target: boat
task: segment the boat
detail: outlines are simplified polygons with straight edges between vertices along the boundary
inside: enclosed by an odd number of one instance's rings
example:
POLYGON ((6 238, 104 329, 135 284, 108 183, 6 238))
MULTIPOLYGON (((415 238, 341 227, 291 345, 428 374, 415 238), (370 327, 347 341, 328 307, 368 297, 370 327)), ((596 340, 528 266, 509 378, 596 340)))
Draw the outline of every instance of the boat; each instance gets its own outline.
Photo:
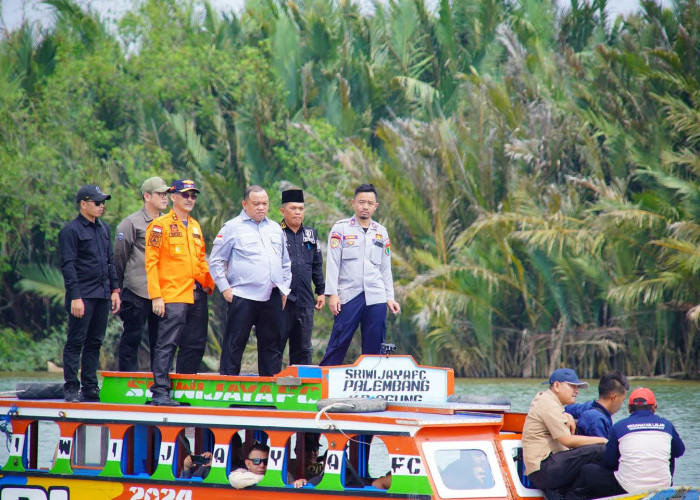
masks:
MULTIPOLYGON (((34 400, 0 396, 0 415, 4 416, 9 455, 0 469, 0 500, 169 500, 284 499, 393 498, 418 499, 544 499, 543 492, 530 486, 524 473, 521 438, 525 414, 512 411, 507 401, 497 397, 485 399, 454 396, 454 370, 418 365, 410 355, 363 355, 354 364, 333 367, 290 366, 274 377, 171 374, 171 397, 182 404, 176 408, 150 405, 152 374, 140 372, 104 372, 100 402, 69 403, 62 400, 34 400), (269 445, 268 467, 261 481, 249 488, 234 490, 229 483, 228 474, 242 462, 242 451, 257 442, 269 445), (296 488, 292 482, 306 471, 304 447, 308 436, 314 437, 324 458, 317 464, 322 472, 315 483, 296 488), (210 466, 202 477, 181 477, 186 456, 211 452, 210 466), (371 478, 390 477, 387 487, 372 486, 371 478)), ((679 489, 651 493, 655 499, 680 498, 679 489)), ((697 488, 689 490, 687 497, 697 499, 697 488)), ((629 500, 645 497, 628 495, 629 500)))

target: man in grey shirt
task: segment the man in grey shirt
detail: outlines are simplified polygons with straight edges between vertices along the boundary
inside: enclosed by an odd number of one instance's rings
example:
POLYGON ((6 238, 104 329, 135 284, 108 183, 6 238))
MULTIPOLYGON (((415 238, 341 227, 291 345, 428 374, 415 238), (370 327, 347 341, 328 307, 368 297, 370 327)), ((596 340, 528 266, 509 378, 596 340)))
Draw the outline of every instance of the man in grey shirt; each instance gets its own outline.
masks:
POLYGON ((151 177, 143 182, 141 189, 144 207, 125 218, 117 227, 114 245, 114 257, 121 293, 122 307, 119 313, 123 323, 123 330, 118 349, 118 365, 120 371, 136 371, 138 367, 138 351, 144 329, 144 324, 148 324, 148 330, 151 364, 152 364, 157 336, 158 317, 152 313, 151 302, 148 295, 145 265, 145 240, 146 228, 153 219, 159 217, 162 211, 167 207, 169 186, 159 177, 151 177))
POLYGON ((400 311, 400 306, 394 299, 393 277, 391 270, 391 255, 389 235, 385 227, 373 220, 372 216, 379 204, 377 190, 373 184, 363 184, 356 188, 352 204, 355 213, 353 217, 339 221, 331 228, 326 269, 325 292, 328 297, 329 308, 335 318, 327 349, 320 365, 325 366, 342 364, 357 327, 361 324, 362 344, 362 354, 380 354, 381 344, 385 341, 387 309, 397 315, 400 311))
POLYGON ((210 273, 228 305, 220 367, 221 375, 236 375, 240 373, 242 356, 249 337, 252 326, 256 326, 259 376, 273 376, 281 370, 281 359, 280 344, 282 320, 282 313, 291 284, 291 264, 281 226, 268 218, 269 204, 268 194, 261 186, 252 185, 245 190, 241 214, 226 222, 214 239, 209 262, 210 273))

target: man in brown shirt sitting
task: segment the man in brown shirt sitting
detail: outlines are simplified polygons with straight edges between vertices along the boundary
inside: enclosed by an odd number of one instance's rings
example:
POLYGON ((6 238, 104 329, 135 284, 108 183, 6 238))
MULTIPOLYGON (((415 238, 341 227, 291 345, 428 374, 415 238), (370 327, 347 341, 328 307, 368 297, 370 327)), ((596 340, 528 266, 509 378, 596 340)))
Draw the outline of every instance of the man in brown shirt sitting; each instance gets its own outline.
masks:
POLYGON ((564 410, 565 405, 574 403, 580 387, 587 388, 588 384, 579 380, 574 370, 567 368, 559 368, 552 373, 549 380, 550 389, 538 393, 532 401, 524 425, 522 441, 526 471, 532 484, 541 490, 557 490, 564 494, 576 479, 582 466, 588 463, 601 463, 606 438, 573 434, 571 427, 572 418, 564 410))

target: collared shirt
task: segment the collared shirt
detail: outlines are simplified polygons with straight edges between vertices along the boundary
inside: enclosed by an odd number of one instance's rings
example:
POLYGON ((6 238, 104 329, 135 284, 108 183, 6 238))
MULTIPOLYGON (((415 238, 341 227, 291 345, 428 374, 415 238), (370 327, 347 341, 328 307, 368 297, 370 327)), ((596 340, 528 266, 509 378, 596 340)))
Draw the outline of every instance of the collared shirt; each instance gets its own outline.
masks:
POLYGON ((153 219, 148 213, 145 207, 129 215, 117 226, 114 244, 114 257, 119 283, 119 288, 127 288, 137 295, 143 298, 148 298, 147 279, 145 269, 145 241, 146 229, 153 219))
POLYGON ((635 494, 658 488, 670 487, 672 478, 671 470, 675 459, 683 455, 685 451, 685 446, 672 423, 648 410, 637 410, 628 417, 617 422, 611 427, 603 458, 603 464, 613 470, 618 483, 629 493, 635 494))
POLYGON ((79 298, 102 298, 109 299, 112 292, 119 288, 117 275, 112 252, 110 231, 107 225, 98 219, 93 223, 80 214, 70 222, 59 232, 59 246, 61 257, 61 269, 63 276, 68 300, 73 300, 79 298))
POLYGON ((256 301, 268 301, 274 287, 278 287, 282 294, 289 295, 291 282, 291 264, 280 225, 266 217, 258 224, 242 210, 239 215, 225 223, 214 240, 209 261, 212 276, 218 288, 222 293, 232 287, 233 295, 256 301))
POLYGON ((387 230, 379 223, 372 220, 366 233, 353 216, 338 222, 334 225, 329 236, 329 243, 326 273, 326 295, 338 295, 342 304, 346 303, 364 291, 366 305, 383 303, 394 299, 393 279, 391 269, 391 261, 390 242, 387 230))
POLYGON ((567 405, 565 407, 565 411, 573 416, 577 421, 577 434, 588 436, 595 436, 607 438, 610 429, 612 425, 612 416, 608 410, 597 401, 589 401, 589 402, 567 405))
POLYGON ((558 442, 557 439, 566 435, 572 435, 568 426, 568 418, 565 414, 563 406, 554 392, 546 390, 537 394, 532 401, 523 427, 522 442, 525 467, 528 475, 540 470, 540 463, 552 453, 569 450, 568 448, 558 442))
POLYGON ((207 287, 213 290, 214 284, 210 275, 205 252, 205 244, 200 225, 191 215, 186 226, 172 209, 169 213, 153 220, 149 225, 146 232, 145 266, 149 298, 162 298, 165 303, 194 303, 195 280, 203 287, 207 287))
POLYGON ((301 307, 313 307, 315 303, 311 285, 313 280, 316 295, 324 295, 325 287, 322 267, 323 261, 319 238, 315 229, 302 224, 295 234, 282 220, 281 226, 285 234, 287 250, 291 261, 291 271, 292 275, 291 290, 287 300, 294 302, 301 307))

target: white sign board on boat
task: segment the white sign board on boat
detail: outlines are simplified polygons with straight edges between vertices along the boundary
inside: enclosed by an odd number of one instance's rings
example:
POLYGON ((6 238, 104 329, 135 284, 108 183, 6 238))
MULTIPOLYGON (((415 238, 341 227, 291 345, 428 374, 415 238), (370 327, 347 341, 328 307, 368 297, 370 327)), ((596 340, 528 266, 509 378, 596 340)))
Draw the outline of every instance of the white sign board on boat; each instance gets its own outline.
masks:
POLYGON ((363 356, 353 365, 328 368, 328 398, 382 398, 389 402, 445 402, 448 395, 453 389, 453 373, 451 369, 422 366, 417 364, 411 356, 363 356))

